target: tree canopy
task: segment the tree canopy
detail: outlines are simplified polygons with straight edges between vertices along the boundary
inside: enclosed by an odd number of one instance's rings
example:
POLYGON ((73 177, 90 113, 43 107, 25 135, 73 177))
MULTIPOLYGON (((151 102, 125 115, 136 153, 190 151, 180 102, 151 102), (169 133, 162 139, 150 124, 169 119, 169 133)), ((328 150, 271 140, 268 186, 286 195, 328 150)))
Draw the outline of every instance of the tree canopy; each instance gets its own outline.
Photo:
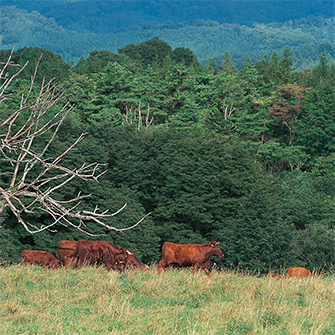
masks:
MULTIPOLYGON (((205 65, 197 63, 187 48, 173 49, 158 38, 139 45, 131 45, 119 53, 93 50, 89 56, 70 68, 61 66, 58 56, 35 48, 15 51, 12 57, 24 63, 27 59, 34 65, 39 51, 51 57, 61 69, 59 87, 67 93, 66 99, 74 106, 59 128, 50 146, 50 157, 58 157, 83 131, 87 135, 78 143, 76 151, 70 150, 62 162, 72 170, 78 164, 99 162, 106 165, 106 173, 98 178, 101 183, 87 183, 80 179, 75 179, 58 190, 57 201, 69 201, 80 191, 93 197, 83 198, 80 206, 92 208, 108 208, 115 212, 127 202, 127 209, 111 219, 112 226, 126 228, 148 213, 153 212, 140 225, 123 233, 109 231, 104 239, 131 249, 145 262, 159 261, 160 247, 166 241, 181 243, 201 243, 216 239, 221 243, 224 254, 224 265, 265 272, 270 268, 298 265, 330 271, 334 270, 334 218, 333 211, 335 203, 334 164, 334 64, 323 54, 313 69, 296 70, 289 48, 255 62, 246 57, 242 68, 237 68, 227 51, 217 68, 212 61, 205 65), (140 53, 151 49, 145 57, 140 53)), ((7 240, 13 251, 12 255, 4 249, 1 257, 10 262, 18 261, 22 248, 55 251, 58 240, 83 238, 83 233, 72 227, 58 227, 56 232, 46 230, 38 234, 31 235, 18 224, 14 213, 4 209, 1 215, 0 241, 7 240)), ((4 122, 20 103, 22 95, 29 91, 29 76, 22 73, 22 78, 18 76, 8 98, 1 102, 0 122, 4 122)), ((0 165, 0 187, 4 188, 12 177, 5 173, 10 171, 10 155, 6 153, 7 162, 0 165)), ((44 214, 29 215, 29 222, 35 226, 51 224, 44 214)), ((43 65, 43 55, 38 80, 50 76, 50 68, 43 65)), ((36 153, 43 148, 46 138, 36 140, 36 153)), ((106 233, 101 226, 95 230, 97 234, 106 233)), ((22 121, 30 115, 23 109, 22 121)), ((30 94, 38 96, 39 90, 33 90, 30 94)), ((23 123, 17 119, 16 127, 23 123)))

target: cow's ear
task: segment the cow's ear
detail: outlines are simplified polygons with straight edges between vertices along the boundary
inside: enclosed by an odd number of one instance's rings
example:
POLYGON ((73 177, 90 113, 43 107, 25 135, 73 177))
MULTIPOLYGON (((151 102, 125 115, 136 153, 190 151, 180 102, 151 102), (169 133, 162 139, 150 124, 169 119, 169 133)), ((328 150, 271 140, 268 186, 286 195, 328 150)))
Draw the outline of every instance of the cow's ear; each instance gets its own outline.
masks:
POLYGON ((214 244, 213 243, 209 244, 212 246, 210 247, 214 247, 214 244))

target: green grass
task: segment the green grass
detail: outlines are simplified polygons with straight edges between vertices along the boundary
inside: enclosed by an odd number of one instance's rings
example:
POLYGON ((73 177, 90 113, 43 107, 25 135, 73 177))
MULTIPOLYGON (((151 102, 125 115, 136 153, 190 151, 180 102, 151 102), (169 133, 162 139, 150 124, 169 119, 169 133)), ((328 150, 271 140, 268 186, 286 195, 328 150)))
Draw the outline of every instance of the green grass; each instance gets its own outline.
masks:
POLYGON ((84 267, 80 270, 72 269, 45 270, 39 267, 8 266, 0 268, 0 334, 184 334, 335 334, 335 276, 317 276, 310 278, 276 280, 264 277, 260 278, 250 275, 227 271, 220 273, 213 272, 211 281, 203 272, 198 272, 192 277, 190 269, 174 270, 157 275, 157 265, 147 271, 133 271, 120 274, 113 272, 108 273, 105 268, 84 267))

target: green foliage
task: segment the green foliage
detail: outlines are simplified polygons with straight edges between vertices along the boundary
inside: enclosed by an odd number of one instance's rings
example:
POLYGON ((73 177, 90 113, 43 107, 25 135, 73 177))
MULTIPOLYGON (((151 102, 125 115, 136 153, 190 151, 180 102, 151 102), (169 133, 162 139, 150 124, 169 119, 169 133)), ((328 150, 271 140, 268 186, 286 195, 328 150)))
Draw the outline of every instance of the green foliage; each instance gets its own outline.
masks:
POLYGON ((196 26, 216 27, 220 24, 237 24, 249 26, 260 26, 269 22, 274 27, 280 27, 282 23, 288 21, 285 25, 291 26, 295 24, 294 20, 300 19, 298 25, 311 22, 317 26, 323 26, 323 17, 329 18, 333 16, 333 2, 329 0, 323 0, 322 5, 312 0, 306 0, 302 2, 269 1, 265 7, 262 0, 236 2, 235 0, 227 0, 220 2, 213 0, 201 1, 176 1, 172 4, 164 1, 151 2, 147 0, 125 2, 120 0, 109 1, 105 2, 100 0, 80 1, 65 0, 61 1, 52 0, 46 1, 42 0, 26 1, 2 0, 2 6, 14 5, 18 8, 22 8, 37 15, 38 10, 42 15, 53 18, 48 20, 53 24, 57 23, 67 29, 83 32, 89 32, 100 34, 117 30, 122 31, 129 29, 135 29, 142 26, 144 30, 163 28, 171 30, 175 30, 189 24, 196 26))
POLYGON ((21 258, 21 253, 24 248, 22 242, 21 244, 16 234, 13 234, 13 229, 10 229, 7 224, 5 226, 5 222, 9 219, 7 215, 2 215, 0 218, 0 246, 1 244, 0 253, 0 265, 16 263, 20 262, 21 258))
POLYGON ((275 173, 279 173, 284 170, 288 169, 292 171, 297 169, 301 169, 306 163, 310 157, 310 156, 304 152, 304 147, 294 146, 289 147, 281 146, 280 143, 273 141, 269 141, 261 145, 257 145, 257 151, 255 155, 266 167, 270 171, 275 173))
POLYGON ((177 47, 172 51, 172 55, 171 56, 172 60, 178 63, 182 63, 188 66, 192 64, 197 62, 197 59, 194 53, 190 49, 182 47, 177 47))
MULTIPOLYGON (((326 8, 324 4, 320 6, 314 1, 308 1, 314 8, 301 18, 302 14, 308 6, 299 1, 293 4, 301 4, 300 10, 296 13, 292 11, 292 4, 283 2, 271 1, 277 7, 275 11, 267 10, 269 3, 265 8, 261 1, 257 1, 260 11, 245 12, 241 9, 250 2, 246 1, 240 2, 232 1, 227 9, 226 1, 209 6, 211 16, 204 20, 204 13, 201 9, 206 2, 202 1, 201 6, 194 5, 197 18, 188 12, 185 19, 178 21, 179 13, 185 18, 185 12, 163 7, 161 14, 170 13, 173 17, 173 22, 168 23, 169 18, 159 24, 151 22, 157 20, 158 11, 152 8, 168 6, 161 0, 153 6, 147 2, 145 9, 141 8, 142 1, 121 2, 93 2, 85 15, 81 12, 89 2, 71 2, 71 9, 60 9, 65 3, 54 5, 48 12, 42 13, 50 4, 44 2, 40 7, 40 13, 31 7, 32 13, 18 8, 28 6, 22 0, 20 5, 15 2, 15 7, 2 7, 2 36, 0 49, 11 49, 16 42, 18 48, 36 45, 60 54, 66 62, 76 62, 85 57, 93 50, 110 50, 114 52, 120 49, 127 49, 136 60, 139 56, 132 52, 137 48, 145 65, 156 59, 156 51, 158 59, 169 51, 167 45, 165 52, 163 45, 149 46, 144 41, 158 38, 175 48, 184 47, 191 50, 201 62, 213 58, 218 65, 227 49, 239 68, 249 55, 253 62, 262 59, 265 53, 272 54, 273 50, 280 54, 286 46, 292 49, 292 56, 298 68, 312 67, 324 51, 329 59, 335 60, 335 49, 333 44, 334 28, 332 3, 328 16, 321 12, 321 17, 317 17, 317 13, 326 8), (143 12, 155 10, 147 18, 151 23, 139 28, 148 22, 143 16, 143 12), (269 19, 275 12, 283 14, 277 18, 281 23, 269 19), (109 10, 98 10, 100 6, 109 6, 113 7, 109 10), (241 13, 236 16, 233 9, 236 5, 241 13), (247 18, 250 24, 244 25, 241 17, 247 18), (257 20, 257 16, 266 11, 261 20, 257 20), (70 15, 71 19, 66 23, 63 18, 70 15), (220 18, 215 21, 212 20, 221 12, 220 18), (116 19, 118 13, 126 17, 116 19), (106 15, 110 18, 106 21, 101 18, 106 15), (285 6, 289 7, 284 14, 282 11, 285 6), (232 21, 228 20, 232 15, 236 18, 232 21), (114 25, 124 28, 115 30, 114 25), (287 13, 294 13, 289 19, 287 13), (96 28, 101 26, 97 33, 96 28)), ((179 1, 173 8, 187 4, 192 6, 192 2, 179 1)), ((250 5, 255 7, 257 2, 251 1, 250 5)))
POLYGON ((124 47, 118 49, 118 53, 126 55, 135 61, 145 66, 155 64, 153 63, 160 64, 167 56, 171 56, 172 52, 172 48, 168 43, 163 41, 156 37, 136 45, 131 44, 124 47))
POLYGON ((128 57, 124 57, 124 55, 111 52, 110 50, 95 50, 90 52, 88 58, 81 58, 78 62, 74 68, 74 71, 79 74, 91 74, 101 72, 104 67, 110 62, 112 63, 116 62, 121 64, 129 61, 128 57))
POLYGON ((306 84, 313 86, 306 93, 306 97, 301 103, 301 114, 297 122, 296 132, 299 139, 299 144, 306 146, 306 151, 314 157, 317 157, 321 155, 326 156, 334 152, 335 148, 333 140, 335 136, 335 104, 334 100, 335 90, 335 69, 334 64, 329 64, 323 55, 308 79, 306 84))
MULTIPOLYGON (((93 197, 82 200, 81 208, 94 210, 95 206, 115 212, 127 202, 127 207, 112 219, 115 227, 126 227, 134 224, 148 212, 153 212, 137 228, 121 233, 110 231, 104 237, 91 237, 68 227, 59 227, 57 231, 31 236, 16 226, 14 219, 4 212, 0 240, 8 240, 8 247, 1 249, 0 257, 9 262, 18 262, 23 248, 45 250, 54 254, 60 239, 76 240, 80 238, 103 239, 133 250, 141 261, 148 263, 160 260, 160 246, 166 241, 185 243, 203 243, 213 239, 221 242, 225 265, 264 272, 270 267, 279 269, 286 264, 322 268, 328 271, 334 268, 332 243, 334 223, 334 106, 334 65, 324 54, 313 69, 299 71, 294 68, 289 49, 255 63, 248 58, 241 69, 236 68, 228 51, 217 69, 213 61, 204 66, 195 62, 191 51, 186 48, 173 48, 157 38, 136 45, 127 46, 117 54, 107 50, 93 51, 66 75, 60 74, 62 88, 66 89, 68 100, 76 106, 64 122, 50 149, 50 156, 54 157, 67 147, 83 132, 88 132, 87 136, 65 160, 69 168, 86 163, 107 163, 107 173, 101 177, 100 183, 88 184, 78 180, 59 189, 59 198, 69 199, 80 191, 93 197)), ((11 89, 11 99, 1 103, 0 120, 5 119, 19 104, 21 97, 29 88, 29 80, 19 78, 11 89)), ((36 56, 40 48, 26 48, 17 53, 22 61, 29 55, 36 56)), ((9 168, 9 162, 0 162, 0 184, 9 180, 2 172, 9 168)), ((43 214, 29 218, 32 224, 47 222, 43 214)), ((98 234, 106 233, 105 229, 88 224, 98 234)), ((55 63, 61 66, 59 57, 46 53, 55 63)), ((42 63, 43 75, 52 73, 42 63)), ((215 27, 199 22, 194 27, 215 27)), ((15 121, 19 126, 24 120, 19 119, 15 121)), ((8 55, 7 51, 1 53, 1 57, 8 55)))
POLYGON ((295 238, 291 241, 292 247, 292 251, 297 255, 298 261, 296 264, 310 268, 321 269, 326 269, 333 272, 335 268, 335 249, 334 245, 335 237, 335 232, 328 224, 321 221, 322 222, 317 222, 306 225, 305 229, 297 231, 295 238))
POLYGON ((147 211, 153 211, 153 220, 162 241, 168 240, 179 243, 203 243, 210 239, 221 241, 226 255, 224 261, 226 265, 232 264, 251 269, 267 270, 269 266, 277 268, 292 259, 289 248, 291 230, 280 218, 279 211, 274 210, 275 197, 270 190, 273 186, 268 178, 264 176, 260 166, 254 163, 244 147, 222 137, 199 133, 157 129, 157 131, 135 133, 129 132, 113 134, 113 144, 109 147, 111 160, 110 164, 111 172, 110 177, 116 187, 128 187, 139 193, 139 199, 145 206, 147 211), (255 242, 253 257, 246 259, 251 252, 244 239, 255 242), (262 196, 256 197, 254 192, 261 192, 262 196), (263 230, 264 238, 257 239, 263 230), (244 226, 244 236, 239 230, 244 226), (263 255, 264 260, 259 260, 259 255, 263 255), (247 236, 246 231, 250 232, 247 236))
MULTIPOLYGON (((30 79, 34 74, 36 69, 36 65, 41 57, 41 61, 36 74, 36 82, 38 83, 42 82, 43 78, 47 80, 56 77, 58 81, 62 81, 68 77, 70 68, 69 64, 64 63, 62 57, 58 54, 44 48, 36 47, 24 47, 16 51, 12 59, 13 62, 22 66, 27 62, 30 62, 21 76, 20 75, 21 80, 25 79, 30 81, 30 79)), ((0 51, 0 60, 6 60, 9 55, 9 50, 0 51)), ((14 73, 19 69, 14 67, 9 70, 11 70, 10 74, 14 73)))
POLYGON ((310 173, 304 173, 297 171, 289 174, 283 179, 282 186, 284 190, 283 195, 283 200, 286 203, 284 215, 289 222, 294 223, 297 229, 305 229, 306 225, 314 223, 316 224, 322 222, 332 228, 335 226, 333 212, 331 209, 334 208, 334 181, 331 176, 334 172, 334 167, 331 173, 320 177, 316 177, 310 173), (327 183, 328 187, 324 187, 327 183))

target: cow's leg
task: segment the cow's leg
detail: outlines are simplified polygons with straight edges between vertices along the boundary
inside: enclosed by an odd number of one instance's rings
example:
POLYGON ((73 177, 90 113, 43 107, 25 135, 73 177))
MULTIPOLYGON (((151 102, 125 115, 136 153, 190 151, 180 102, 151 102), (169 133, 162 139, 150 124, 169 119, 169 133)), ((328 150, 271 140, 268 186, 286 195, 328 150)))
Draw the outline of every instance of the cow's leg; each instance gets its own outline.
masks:
POLYGON ((68 255, 61 259, 63 264, 65 264, 63 265, 69 267, 73 267, 75 266, 77 261, 77 257, 72 255, 68 255))
POLYGON ((85 260, 78 257, 77 266, 78 269, 80 269, 84 261, 85 260))
POLYGON ((158 274, 160 274, 163 267, 163 263, 162 265, 163 261, 160 261, 158 265, 158 274))
POLYGON ((209 268, 203 268, 205 272, 209 278, 210 279, 211 279, 210 272, 208 269, 209 268))
POLYGON ((160 274, 163 267, 164 267, 165 272, 169 271, 168 270, 168 263, 165 263, 167 262, 163 260, 159 262, 158 267, 158 274, 160 274))
POLYGON ((201 264, 197 263, 195 263, 192 271, 193 276, 198 269, 199 269, 201 264))

